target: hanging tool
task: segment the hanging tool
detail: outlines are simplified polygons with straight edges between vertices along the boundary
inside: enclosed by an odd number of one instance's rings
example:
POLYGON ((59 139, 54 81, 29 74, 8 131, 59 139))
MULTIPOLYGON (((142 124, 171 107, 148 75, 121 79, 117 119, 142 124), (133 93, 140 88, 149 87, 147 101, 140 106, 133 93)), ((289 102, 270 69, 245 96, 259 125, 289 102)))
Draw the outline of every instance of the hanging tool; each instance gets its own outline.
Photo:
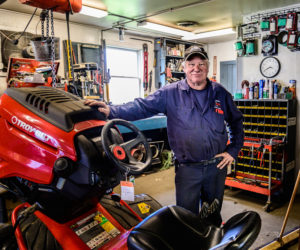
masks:
POLYGON ((143 82, 144 90, 147 91, 148 87, 148 47, 146 43, 144 43, 143 46, 143 53, 144 65, 143 82))
POLYGON ((70 92, 75 92, 73 93, 79 96, 79 94, 75 85, 75 79, 74 75, 73 60, 72 55, 73 55, 71 39, 70 38, 70 32, 69 21, 69 17, 70 13, 66 12, 67 31, 67 32, 68 37, 67 42, 67 50, 68 48, 67 55, 68 53, 68 58, 69 76, 69 78, 71 74, 72 82, 72 84, 71 85, 69 81, 68 90, 70 92))
POLYGON ((151 92, 152 82, 152 71, 150 71, 149 76, 149 92, 151 92))
POLYGON ((263 147, 262 151, 259 152, 258 157, 259 159, 260 157, 260 168, 262 168, 263 167, 265 163, 264 159, 264 155, 266 151, 265 147, 264 149, 263 147))
MULTIPOLYGON (((238 166, 237 161, 234 161, 234 168, 232 172, 233 172, 233 176, 235 179, 237 171, 241 168, 238 168, 238 166)), ((243 148, 239 151, 238 156, 238 158, 243 158, 244 156, 243 148)))
POLYGON ((251 170, 250 170, 251 172, 252 168, 255 168, 254 159, 254 147, 252 144, 251 149, 251 154, 249 163, 251 170))
POLYGON ((106 43, 104 39, 102 39, 101 42, 102 48, 101 63, 101 67, 100 67, 102 71, 101 73, 102 77, 101 83, 103 91, 105 88, 105 94, 103 98, 108 104, 109 102, 109 82, 111 77, 110 76, 110 70, 108 69, 107 68, 106 48, 106 43))
MULTIPOLYGON (((264 157, 266 151, 266 147, 265 149, 264 144, 261 144, 259 148, 258 149, 257 159, 258 159, 260 163, 259 166, 259 167, 262 171, 263 174, 263 168, 265 164, 264 157)), ((266 187, 269 185, 267 182, 262 182, 261 180, 260 185, 266 187)))
POLYGON ((66 40, 67 56, 68 72, 68 77, 70 81, 72 79, 73 80, 71 68, 71 61, 70 52, 69 45, 70 47, 69 42, 69 40, 66 40))
POLYGON ((153 67, 156 67, 157 65, 157 64, 158 50, 154 50, 154 56, 153 67))

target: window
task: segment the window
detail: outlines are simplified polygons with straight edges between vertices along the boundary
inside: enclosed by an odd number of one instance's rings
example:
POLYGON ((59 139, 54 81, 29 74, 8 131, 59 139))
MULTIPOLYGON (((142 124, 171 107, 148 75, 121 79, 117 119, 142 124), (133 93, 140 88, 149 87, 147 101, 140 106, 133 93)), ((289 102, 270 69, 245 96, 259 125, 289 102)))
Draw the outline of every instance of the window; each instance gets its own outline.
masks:
POLYGON ((143 91, 141 83, 140 72, 140 59, 139 52, 135 50, 124 49, 109 47, 108 46, 106 50, 107 54, 107 66, 110 71, 111 78, 109 84, 109 97, 110 101, 114 104, 122 104, 133 100, 138 97, 142 97, 143 91))

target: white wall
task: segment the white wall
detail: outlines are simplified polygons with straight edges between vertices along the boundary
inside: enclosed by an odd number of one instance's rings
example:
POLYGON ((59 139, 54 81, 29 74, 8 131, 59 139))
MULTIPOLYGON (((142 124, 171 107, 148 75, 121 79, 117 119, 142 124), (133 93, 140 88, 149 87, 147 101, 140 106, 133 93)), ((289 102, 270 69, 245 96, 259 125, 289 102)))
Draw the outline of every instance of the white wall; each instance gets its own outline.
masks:
MULTIPOLYGON (((71 41, 76 42, 88 43, 95 44, 101 44, 101 32, 99 28, 94 26, 83 25, 74 23, 70 23, 70 37, 71 41)), ((0 9, 0 30, 19 31, 23 31, 31 15, 0 9)), ((116 31, 107 31, 103 33, 103 37, 106 41, 106 45, 134 49, 142 51, 144 41, 140 41, 129 39, 134 36, 125 33, 125 40, 122 42, 119 41, 118 32, 116 31)), ((63 55, 63 50, 62 41, 67 39, 67 28, 66 21, 55 19, 54 22, 54 26, 55 36, 60 37, 60 46, 61 52, 60 67, 58 73, 62 77, 64 76, 63 55)), ((155 78, 154 75, 153 65, 154 49, 154 43, 153 38, 152 43, 146 42, 148 45, 148 50, 149 54, 148 59, 148 72, 153 71, 153 82, 155 78)), ((35 16, 26 31, 35 34, 40 34, 40 28, 39 17, 35 16)), ((0 96, 6 87, 6 78, 0 75, 0 96)), ((151 39, 138 37, 140 39, 151 40, 151 39)))
POLYGON ((207 50, 210 61, 209 76, 210 78, 213 74, 213 60, 214 56, 217 56, 217 77, 216 75, 217 82, 220 82, 220 62, 225 61, 229 61, 236 60, 236 53, 234 49, 234 40, 230 41, 228 41, 220 43, 210 44, 207 45, 207 50))

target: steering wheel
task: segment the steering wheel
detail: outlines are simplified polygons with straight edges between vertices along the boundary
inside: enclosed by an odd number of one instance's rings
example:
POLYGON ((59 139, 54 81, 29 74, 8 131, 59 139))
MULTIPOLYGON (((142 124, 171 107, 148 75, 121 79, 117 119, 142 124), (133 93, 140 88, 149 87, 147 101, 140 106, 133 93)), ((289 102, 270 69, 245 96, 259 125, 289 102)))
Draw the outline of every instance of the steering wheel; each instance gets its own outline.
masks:
POLYGON ((151 150, 146 138, 140 130, 136 126, 129 122, 121 119, 113 119, 108 121, 102 129, 101 135, 102 141, 102 145, 105 152, 108 157, 118 168, 127 173, 135 175, 143 172, 146 168, 150 166, 152 158, 151 150), (108 136, 117 136, 113 133, 110 133, 111 129, 116 125, 120 125, 125 127, 129 129, 134 133, 135 138, 124 142, 118 143, 117 140, 110 140, 108 136), (141 159, 136 159, 138 158, 133 156, 142 144, 144 155, 141 159))

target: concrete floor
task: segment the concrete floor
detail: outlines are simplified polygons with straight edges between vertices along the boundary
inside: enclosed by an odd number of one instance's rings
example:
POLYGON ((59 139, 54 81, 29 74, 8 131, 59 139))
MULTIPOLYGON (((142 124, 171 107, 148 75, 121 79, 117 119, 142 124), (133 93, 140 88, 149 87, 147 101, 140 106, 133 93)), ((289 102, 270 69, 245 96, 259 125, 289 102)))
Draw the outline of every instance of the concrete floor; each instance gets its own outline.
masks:
MULTIPOLYGON (((262 227, 259 236, 250 249, 258 249, 262 246, 278 237, 280 233, 284 217, 288 206, 288 202, 268 213, 264 211, 263 207, 267 200, 267 196, 258 195, 242 190, 226 188, 222 210, 222 216, 224 221, 226 221, 235 214, 247 210, 257 211, 260 215, 262 220, 262 227)), ((145 193, 148 194, 154 198, 164 206, 167 205, 175 204, 175 190, 174 179, 175 175, 173 166, 170 169, 161 171, 155 171, 143 175, 136 178, 135 183, 135 194, 145 193)), ((288 220, 284 233, 286 233, 300 226, 300 196, 296 196, 288 220)), ((119 193, 120 188, 116 187, 114 191, 119 193)), ((288 249, 298 249, 298 246, 294 246, 288 249)))

